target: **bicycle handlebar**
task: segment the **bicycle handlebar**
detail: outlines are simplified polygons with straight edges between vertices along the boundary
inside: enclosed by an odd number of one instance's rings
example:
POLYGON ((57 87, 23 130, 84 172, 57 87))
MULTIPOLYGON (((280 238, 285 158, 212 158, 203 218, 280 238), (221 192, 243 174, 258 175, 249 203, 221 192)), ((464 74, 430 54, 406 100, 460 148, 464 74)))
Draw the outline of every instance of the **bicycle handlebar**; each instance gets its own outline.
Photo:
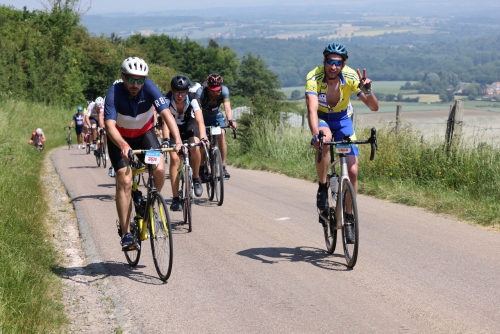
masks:
POLYGON ((321 129, 318 136, 319 141, 318 158, 318 163, 321 162, 322 156, 322 149, 323 145, 351 144, 370 144, 371 146, 370 160, 373 160, 375 155, 375 151, 378 150, 378 145, 376 135, 376 129, 372 127, 371 132, 369 139, 363 140, 352 140, 349 135, 345 135, 343 139, 339 141, 324 142, 322 138, 326 135, 324 133, 321 129))
MULTIPOLYGON (((222 129, 225 129, 230 128, 232 129, 233 133, 233 138, 236 139, 236 128, 232 128, 231 126, 225 125, 227 126, 222 126, 216 125, 214 126, 218 126, 222 129)), ((211 126, 205 126, 207 130, 208 129, 209 130, 211 126)))
POLYGON ((69 126, 65 126, 64 129, 64 130, 68 129, 69 130, 73 128, 69 126))
POLYGON ((125 175, 128 175, 130 173, 130 169, 131 163, 129 163, 133 161, 134 155, 140 154, 144 154, 148 151, 159 151, 162 153, 166 152, 170 152, 175 151, 175 148, 174 148, 169 147, 169 148, 149 149, 138 149, 134 150, 130 149, 128 152, 128 153, 129 162, 127 162, 127 169, 125 173, 125 175))

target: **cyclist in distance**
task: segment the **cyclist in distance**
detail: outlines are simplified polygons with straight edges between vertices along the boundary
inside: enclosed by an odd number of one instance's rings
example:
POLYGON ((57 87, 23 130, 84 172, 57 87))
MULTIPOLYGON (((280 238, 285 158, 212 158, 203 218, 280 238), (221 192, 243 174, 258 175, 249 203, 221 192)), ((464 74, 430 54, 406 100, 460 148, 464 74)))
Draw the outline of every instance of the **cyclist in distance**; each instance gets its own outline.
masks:
POLYGON ((85 150, 85 146, 83 143, 84 130, 85 130, 84 116, 82 113, 83 109, 80 105, 77 108, 77 113, 73 115, 72 121, 70 123, 69 127, 72 128, 74 123, 75 125, 75 131, 77 139, 78 146, 78 150, 79 149, 83 147, 85 150))
POLYGON ((85 116, 85 122, 91 127, 92 131, 92 136, 93 150, 97 149, 96 145, 97 131, 97 125, 100 129, 104 129, 104 124, 100 123, 104 120, 100 115, 104 112, 104 100, 102 97, 98 97, 95 101, 91 102, 87 107, 87 110, 85 116))
MULTIPOLYGON (((105 100, 104 115, 104 121, 108 138, 108 154, 115 172, 117 184, 116 191, 116 203, 117 211, 123 236, 121 241, 122 251, 131 250, 137 248, 137 241, 130 232, 131 210, 132 171, 126 174, 129 159, 129 150, 134 149, 160 149, 160 144, 156 138, 153 126, 153 115, 155 107, 169 127, 177 153, 183 145, 174 119, 168 111, 168 103, 158 88, 151 80, 147 79, 149 68, 143 59, 136 57, 129 57, 121 63, 121 77, 123 81, 112 85, 108 90, 105 100)), ((158 164, 155 168, 153 174, 158 191, 162 189, 165 178, 164 160, 160 159, 158 164)), ((144 162, 144 155, 138 157, 144 162)))
MULTIPOLYGON (((190 143, 199 143, 200 139, 209 145, 202 113, 200 106, 195 98, 190 98, 188 94, 191 83, 189 77, 178 73, 171 81, 171 89, 165 96, 170 112, 174 117, 180 133, 182 140, 186 140, 190 143)), ((181 211, 179 196, 179 178, 177 172, 180 166, 180 157, 173 152, 170 152, 170 171, 173 199, 170 208, 173 211, 181 211)), ((200 146, 190 147, 190 160, 193 171, 193 182, 195 195, 199 197, 203 194, 203 189, 199 175, 199 169, 201 161, 200 146)), ((168 144, 168 138, 164 138, 164 144, 168 144)), ((170 138, 170 144, 174 144, 174 140, 170 138)))
MULTIPOLYGON (((323 65, 315 68, 307 74, 305 91, 309 125, 312 135, 311 145, 317 150, 319 142, 318 137, 320 129, 325 133, 324 141, 332 141, 332 131, 335 131, 334 141, 340 141, 347 133, 352 139, 356 139, 352 121, 350 117, 353 109, 349 108, 351 93, 355 93, 364 104, 372 111, 377 111, 379 107, 378 101, 371 88, 373 82, 366 77, 366 68, 361 75, 359 68, 356 72, 345 64, 348 58, 348 50, 343 44, 334 42, 326 46, 323 52, 323 65)), ((327 194, 327 170, 330 163, 330 155, 329 150, 323 150, 323 156, 321 162, 317 162, 318 151, 315 159, 319 185, 317 195, 317 208, 323 210, 328 207, 327 194)), ((349 177, 357 193, 358 155, 358 148, 354 145, 347 158, 349 177)))
POLYGON ((41 128, 37 128, 37 129, 33 131, 30 139, 29 142, 30 145, 37 145, 46 141, 45 135, 44 134, 41 128))
MULTIPOLYGON (((211 73, 207 78, 203 86, 198 89, 196 93, 197 98, 200 102, 203 113, 204 122, 208 126, 213 126, 217 124, 220 126, 225 126, 226 124, 220 108, 221 104, 223 104, 228 123, 231 128, 236 129, 237 124, 232 118, 232 111, 230 103, 229 89, 223 85, 223 77, 216 73, 211 73)), ((226 169, 227 148, 224 129, 221 135, 218 136, 218 144, 220 149, 223 167, 223 173, 224 179, 229 179, 230 175, 226 169)))

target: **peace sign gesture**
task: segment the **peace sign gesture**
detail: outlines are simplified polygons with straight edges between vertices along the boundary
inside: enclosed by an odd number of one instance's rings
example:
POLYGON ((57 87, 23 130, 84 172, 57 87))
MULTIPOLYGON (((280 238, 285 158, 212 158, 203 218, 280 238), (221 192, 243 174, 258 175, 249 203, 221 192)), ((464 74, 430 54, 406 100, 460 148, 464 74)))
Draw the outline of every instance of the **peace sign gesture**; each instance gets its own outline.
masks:
POLYGON ((366 69, 363 69, 363 75, 361 75, 361 73, 359 69, 357 69, 357 74, 360 80, 360 82, 358 86, 365 95, 370 95, 371 93, 371 86, 372 80, 366 77, 366 69))

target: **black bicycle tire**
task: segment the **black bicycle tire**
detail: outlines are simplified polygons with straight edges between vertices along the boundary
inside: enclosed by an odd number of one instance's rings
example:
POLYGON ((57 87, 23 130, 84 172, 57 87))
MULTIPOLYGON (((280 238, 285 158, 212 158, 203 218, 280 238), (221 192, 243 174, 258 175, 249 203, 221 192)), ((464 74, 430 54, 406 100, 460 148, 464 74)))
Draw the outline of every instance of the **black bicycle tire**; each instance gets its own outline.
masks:
POLYGON ((337 231, 335 227, 336 220, 335 219, 336 201, 333 200, 329 184, 328 191, 328 201, 329 205, 328 218, 328 222, 323 224, 323 228, 325 240, 326 247, 329 254, 333 254, 335 250, 337 241, 337 231))
POLYGON ((185 165, 183 180, 184 180, 183 193, 184 191, 183 198, 184 196, 183 207, 183 219, 185 224, 188 223, 188 232, 192 232, 192 212, 191 193, 192 179, 190 175, 190 167, 185 165))
POLYGON ((214 148, 214 168, 212 173, 214 180, 214 190, 217 203, 218 207, 222 205, 224 200, 224 185, 223 168, 221 154, 219 148, 214 148))
POLYGON ((84 142, 86 143, 84 143, 86 146, 86 154, 90 154, 90 143, 88 143, 86 138, 84 135, 84 142))
POLYGON ((351 194, 352 202, 352 212, 354 215, 354 231, 355 239, 354 244, 347 244, 345 234, 345 226, 342 226, 342 237, 346 262, 348 267, 353 268, 357 261, 359 245, 359 224, 357 207, 356 196, 352 183, 348 180, 344 178, 342 189, 342 198, 342 211, 341 213, 344 217, 346 210, 346 202, 345 200, 347 192, 351 194))
POLYGON ((214 170, 214 153, 213 155, 214 150, 215 149, 211 148, 209 154, 210 160, 208 164, 210 166, 208 176, 209 176, 209 180, 207 182, 207 194, 210 201, 214 200, 215 194, 215 181, 213 172, 214 170))
POLYGON ((161 280, 165 281, 170 277, 172 268, 173 256, 173 243, 170 217, 168 211, 164 198, 160 193, 153 194, 153 197, 150 205, 147 209, 148 211, 151 205, 153 208, 153 212, 154 228, 152 228, 151 219, 148 219, 148 225, 153 259, 156 270, 161 280), (158 213, 155 213, 155 202, 158 206, 158 213), (160 250, 163 250, 169 255, 163 256, 160 250), (164 219, 161 218, 161 210, 164 214, 164 219), (156 219, 160 216, 160 220, 156 219))
MULTIPOLYGON (((124 251, 127 262, 131 267, 135 267, 138 263, 141 255, 141 240, 140 231, 138 227, 136 224, 137 222, 135 218, 136 216, 135 208, 132 200, 131 206, 132 206, 131 216, 133 220, 131 223, 130 228, 130 232, 133 234, 137 241, 138 245, 135 250, 125 251, 125 253, 124 251)), ((143 228, 144 226, 144 221, 143 223, 143 228)))
POLYGON ((97 166, 100 167, 101 165, 101 156, 100 151, 96 149, 94 152, 94 153, 96 160, 97 166))
POLYGON ((107 161, 106 154, 106 141, 104 139, 104 135, 102 135, 101 138, 101 152, 103 164, 103 168, 106 168, 107 161))

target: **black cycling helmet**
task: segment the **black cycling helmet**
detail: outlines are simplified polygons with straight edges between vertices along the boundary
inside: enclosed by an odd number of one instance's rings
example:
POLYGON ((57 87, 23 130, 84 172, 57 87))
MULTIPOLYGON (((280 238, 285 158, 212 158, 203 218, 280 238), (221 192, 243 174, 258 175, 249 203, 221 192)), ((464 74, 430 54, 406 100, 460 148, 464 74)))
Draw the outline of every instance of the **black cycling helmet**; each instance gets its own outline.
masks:
POLYGON ((171 81, 171 89, 174 90, 188 90, 191 84, 190 80, 187 76, 180 74, 178 74, 173 77, 171 81))
POLYGON ((329 54, 336 54, 342 56, 344 59, 344 61, 348 59, 348 51, 346 47, 341 43, 333 42, 326 46, 323 52, 323 54, 325 57, 329 54))
POLYGON ((207 84, 211 86, 221 86, 223 83, 223 77, 216 73, 212 73, 210 74, 209 74, 206 80, 207 84))

